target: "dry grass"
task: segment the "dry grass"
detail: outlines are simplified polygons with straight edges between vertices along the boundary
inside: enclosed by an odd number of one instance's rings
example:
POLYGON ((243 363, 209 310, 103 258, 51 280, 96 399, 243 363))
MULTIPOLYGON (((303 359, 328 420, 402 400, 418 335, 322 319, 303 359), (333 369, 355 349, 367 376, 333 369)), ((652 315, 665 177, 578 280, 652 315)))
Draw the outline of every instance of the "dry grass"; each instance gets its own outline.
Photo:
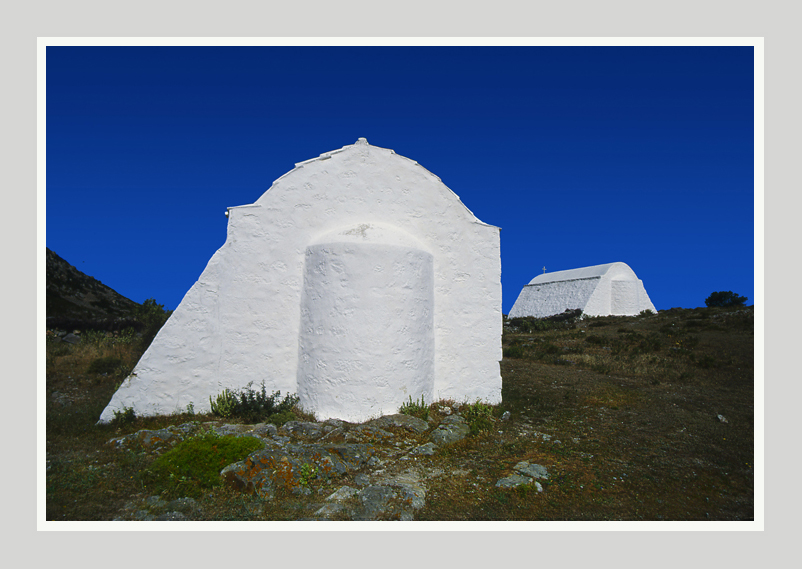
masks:
MULTIPOLYGON (((518 357, 506 357, 501 363, 504 402, 494 409, 494 429, 410 462, 426 477, 426 503, 415 519, 430 520, 753 520, 754 388, 752 309, 702 309, 665 311, 653 317, 605 318, 580 321, 576 326, 522 334, 507 329, 504 336, 505 352, 516 346, 518 357), (515 464, 523 460, 543 465, 550 471, 541 494, 531 486, 505 490, 494 487, 497 479, 510 475, 515 464), (503 411, 510 411, 510 421, 500 421, 503 411)), ((158 428, 192 419, 186 415, 140 419, 123 429, 94 425, 120 378, 85 374, 86 367, 97 357, 115 356, 132 366, 137 355, 120 346, 68 348, 47 345, 47 518, 51 520, 113 520, 132 502, 150 495, 140 476, 153 457, 114 450, 104 444, 111 437, 145 428, 158 428)), ((357 485, 350 476, 330 486, 314 481, 312 496, 280 495, 267 502, 220 487, 199 499, 203 509, 196 519, 234 520, 301 520, 339 484, 357 485)), ((456 401, 432 404, 429 416, 435 424, 456 401)), ((427 442, 427 435, 404 434, 404 448, 427 442)))

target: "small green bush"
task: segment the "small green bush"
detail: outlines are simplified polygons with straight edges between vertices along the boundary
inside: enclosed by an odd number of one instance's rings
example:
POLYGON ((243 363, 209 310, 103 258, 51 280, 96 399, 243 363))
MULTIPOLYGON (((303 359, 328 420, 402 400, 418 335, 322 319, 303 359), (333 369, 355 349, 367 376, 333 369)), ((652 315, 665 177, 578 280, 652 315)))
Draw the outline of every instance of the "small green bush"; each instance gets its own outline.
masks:
POLYGON ((237 391, 225 390, 214 399, 210 398, 212 413, 225 418, 238 418, 250 423, 271 422, 271 417, 278 414, 282 419, 288 415, 300 400, 296 395, 288 394, 281 400, 279 390, 268 396, 264 382, 262 382, 260 391, 253 390, 250 383, 243 389, 237 391))
POLYGON ((419 402, 415 401, 409 395, 409 401, 401 406, 399 410, 400 413, 416 417, 423 420, 428 420, 429 412, 429 406, 425 404, 424 397, 422 394, 419 402))
POLYGON ((212 414, 225 418, 228 418, 232 416, 236 407, 236 399, 232 391, 226 388, 223 392, 218 395, 214 401, 210 395, 210 401, 212 414))
POLYGON ((585 338, 585 342, 592 344, 596 344, 598 345, 605 344, 606 340, 602 337, 595 335, 589 335, 585 338))
POLYGON ((244 459, 251 453, 263 447, 262 443, 255 437, 220 436, 212 430, 185 440, 156 459, 143 475, 144 481, 147 485, 152 485, 157 492, 163 492, 172 497, 186 496, 191 497, 198 497, 203 490, 221 485, 220 471, 226 466, 244 459))
POLYGON ((723 307, 744 306, 748 298, 739 295, 731 291, 718 291, 712 293, 705 301, 706 307, 723 307))
POLYGON ((478 400, 474 404, 470 404, 463 407, 460 411, 460 415, 468 422, 471 435, 475 435, 483 431, 487 431, 493 429, 492 420, 492 408, 478 400))
POLYGON ((112 426, 119 427, 124 426, 133 423, 136 419, 136 415, 134 409, 130 407, 124 407, 122 411, 113 411, 113 417, 110 422, 112 426))

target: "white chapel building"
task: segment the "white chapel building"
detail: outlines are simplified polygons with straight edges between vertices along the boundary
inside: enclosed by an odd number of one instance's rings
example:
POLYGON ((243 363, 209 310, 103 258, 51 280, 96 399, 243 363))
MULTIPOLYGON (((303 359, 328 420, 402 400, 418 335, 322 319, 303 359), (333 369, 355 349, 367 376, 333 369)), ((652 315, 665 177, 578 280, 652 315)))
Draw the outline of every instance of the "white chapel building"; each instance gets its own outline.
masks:
POLYGON ((492 404, 501 402, 501 300, 499 228, 480 221, 439 178, 414 161, 359 139, 356 143, 300 163, 280 178, 253 204, 228 208, 227 240, 215 254, 99 418, 102 423, 112 420, 114 412, 129 407, 141 416, 181 412, 190 404, 199 412, 210 411, 210 400, 227 388, 234 390, 264 382, 268 392, 297 393, 302 406, 320 419, 333 418, 356 422, 395 412, 410 399, 482 400, 492 404))
POLYGON ((645 290, 643 283, 626 263, 619 262, 556 272, 540 274, 524 286, 509 314, 508 318, 525 317, 529 316, 540 318, 556 315, 570 309, 581 309, 584 315, 593 316, 622 315, 636 315, 645 310, 657 312, 645 290))

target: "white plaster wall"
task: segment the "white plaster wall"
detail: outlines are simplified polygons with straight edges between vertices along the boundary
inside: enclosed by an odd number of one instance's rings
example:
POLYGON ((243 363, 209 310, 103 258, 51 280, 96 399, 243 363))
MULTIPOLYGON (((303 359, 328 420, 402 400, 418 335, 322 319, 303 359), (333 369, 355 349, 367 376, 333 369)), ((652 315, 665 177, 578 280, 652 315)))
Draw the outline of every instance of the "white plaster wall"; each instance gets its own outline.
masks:
POLYGON ((599 284, 600 276, 588 278, 539 284, 531 284, 524 287, 509 313, 508 318, 531 316, 541 318, 561 313, 568 309, 574 309, 579 308, 585 310, 591 297, 599 284))
POLYGON ((642 280, 638 279, 638 313, 644 310, 648 310, 657 313, 657 310, 651 301, 644 287, 642 280))
POLYGON ((326 243, 307 248, 304 284, 301 306, 301 324, 298 374, 298 392, 302 405, 322 415, 338 417, 357 422, 395 412, 410 397, 417 401, 422 396, 431 402, 434 386, 434 277, 432 255, 419 249, 366 241, 365 243, 326 243))
MULTIPOLYGON (((112 420, 114 410, 132 407, 140 416, 181 411, 191 402, 197 411, 209 411, 209 398, 228 388, 237 389, 264 381, 268 391, 279 390, 284 394, 297 391, 302 297, 307 247, 319 243, 339 228, 372 225, 390 228, 385 234, 413 236, 418 249, 432 254, 433 286, 434 379, 431 397, 501 402, 501 301, 499 228, 480 222, 436 176, 413 161, 362 140, 303 163, 280 178, 254 204, 230 208, 227 241, 215 255, 101 416, 101 421, 112 420)), ((328 410, 318 417, 327 418, 328 410)))
POLYGON ((511 318, 529 316, 540 318, 562 313, 567 309, 581 308, 584 314, 590 316, 619 315, 635 315, 644 310, 656 311, 640 281, 630 267, 624 263, 618 262, 539 275, 523 288, 508 316, 511 318))

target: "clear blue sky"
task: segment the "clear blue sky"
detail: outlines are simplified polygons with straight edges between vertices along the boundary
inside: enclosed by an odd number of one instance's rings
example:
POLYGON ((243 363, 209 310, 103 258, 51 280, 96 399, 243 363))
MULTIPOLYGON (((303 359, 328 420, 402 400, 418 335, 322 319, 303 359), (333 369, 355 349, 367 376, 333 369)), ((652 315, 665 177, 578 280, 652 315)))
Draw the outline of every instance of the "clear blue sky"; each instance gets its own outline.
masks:
POLYGON ((226 207, 253 203, 294 164, 355 142, 360 137, 414 160, 441 178, 480 220, 501 227, 503 313, 508 313, 523 286, 540 273, 621 261, 637 272, 657 309, 701 306, 712 291, 731 290, 754 301, 754 105, 753 48, 745 47, 59 47, 47 47, 47 178, 46 245, 74 266, 138 303, 150 297, 174 310, 226 237, 226 207))

